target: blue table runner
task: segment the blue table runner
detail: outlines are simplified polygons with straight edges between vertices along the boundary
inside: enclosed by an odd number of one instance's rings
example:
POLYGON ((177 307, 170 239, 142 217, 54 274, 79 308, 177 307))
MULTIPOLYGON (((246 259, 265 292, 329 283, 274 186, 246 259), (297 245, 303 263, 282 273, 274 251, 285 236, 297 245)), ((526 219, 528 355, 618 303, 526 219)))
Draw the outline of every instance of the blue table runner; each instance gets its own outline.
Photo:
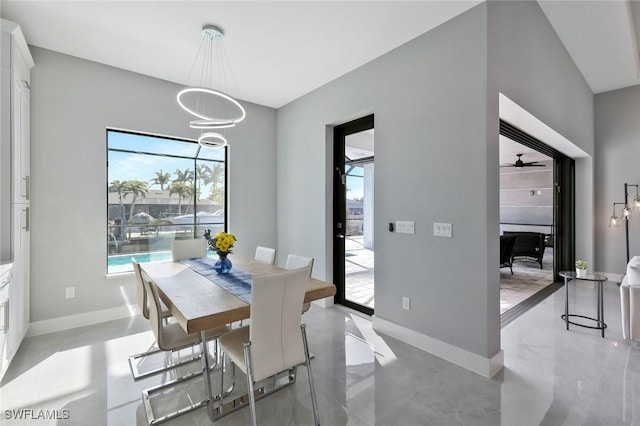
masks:
POLYGON ((251 275, 245 272, 233 269, 227 274, 220 274, 215 271, 213 267, 217 259, 209 258, 194 258, 180 261, 188 267, 234 295, 243 301, 249 304, 251 303, 251 285, 252 279, 251 275))

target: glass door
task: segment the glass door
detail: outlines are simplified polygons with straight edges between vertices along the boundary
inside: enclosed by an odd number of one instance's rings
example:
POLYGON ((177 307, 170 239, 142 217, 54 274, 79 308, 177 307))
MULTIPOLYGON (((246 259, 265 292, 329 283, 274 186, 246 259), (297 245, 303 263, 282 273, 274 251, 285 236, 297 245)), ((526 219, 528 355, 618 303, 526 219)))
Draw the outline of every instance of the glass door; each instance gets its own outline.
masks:
POLYGON ((335 173, 334 190, 334 281, 338 290, 335 298, 336 302, 368 314, 373 314, 375 305, 374 294, 374 171, 374 125, 373 116, 368 116, 336 127, 334 131, 335 154, 334 159, 335 173))

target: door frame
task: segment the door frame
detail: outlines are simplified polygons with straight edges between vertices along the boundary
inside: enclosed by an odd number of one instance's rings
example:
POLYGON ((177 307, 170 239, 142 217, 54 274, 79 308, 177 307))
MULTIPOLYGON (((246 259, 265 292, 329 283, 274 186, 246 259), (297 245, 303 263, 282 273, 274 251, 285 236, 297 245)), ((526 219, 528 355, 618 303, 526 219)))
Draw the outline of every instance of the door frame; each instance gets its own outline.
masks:
POLYGON ((559 275, 560 271, 573 270, 575 259, 575 160, 507 122, 500 118, 500 134, 514 141, 539 152, 552 158, 554 163, 553 181, 554 193, 553 219, 554 253, 554 260, 553 277, 555 283, 564 281, 559 275))
POLYGON ((332 224, 333 258, 333 281, 337 289, 334 299, 334 303, 343 305, 369 315, 373 315, 374 309, 346 300, 345 271, 346 191, 345 156, 346 136, 374 128, 374 115, 372 114, 335 126, 333 131, 334 143, 333 180, 333 220, 332 224))

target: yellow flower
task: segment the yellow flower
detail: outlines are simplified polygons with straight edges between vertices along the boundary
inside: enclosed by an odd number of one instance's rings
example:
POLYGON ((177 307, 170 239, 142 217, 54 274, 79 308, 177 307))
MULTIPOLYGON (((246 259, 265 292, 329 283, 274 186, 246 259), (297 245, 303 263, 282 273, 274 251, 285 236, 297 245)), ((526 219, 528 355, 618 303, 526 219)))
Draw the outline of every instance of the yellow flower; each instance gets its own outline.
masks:
POLYGON ((214 249, 220 253, 231 253, 231 249, 233 246, 235 241, 237 241, 235 236, 233 234, 229 234, 224 232, 220 232, 213 238, 212 245, 214 249))

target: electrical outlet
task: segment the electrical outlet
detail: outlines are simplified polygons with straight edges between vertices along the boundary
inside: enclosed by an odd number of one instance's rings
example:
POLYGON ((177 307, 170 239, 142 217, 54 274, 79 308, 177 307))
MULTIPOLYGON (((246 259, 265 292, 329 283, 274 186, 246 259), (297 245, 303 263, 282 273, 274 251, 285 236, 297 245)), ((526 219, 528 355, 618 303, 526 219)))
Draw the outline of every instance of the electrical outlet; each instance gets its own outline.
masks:
POLYGON ((412 221, 396 221, 396 227, 395 225, 396 231, 397 233, 414 234, 414 222, 412 221))
POLYGON ((402 300, 402 306, 404 310, 410 310, 410 298, 408 297, 403 297, 402 300))
POLYGON ((65 298, 68 299, 75 298, 75 287, 69 287, 65 288, 65 298))

